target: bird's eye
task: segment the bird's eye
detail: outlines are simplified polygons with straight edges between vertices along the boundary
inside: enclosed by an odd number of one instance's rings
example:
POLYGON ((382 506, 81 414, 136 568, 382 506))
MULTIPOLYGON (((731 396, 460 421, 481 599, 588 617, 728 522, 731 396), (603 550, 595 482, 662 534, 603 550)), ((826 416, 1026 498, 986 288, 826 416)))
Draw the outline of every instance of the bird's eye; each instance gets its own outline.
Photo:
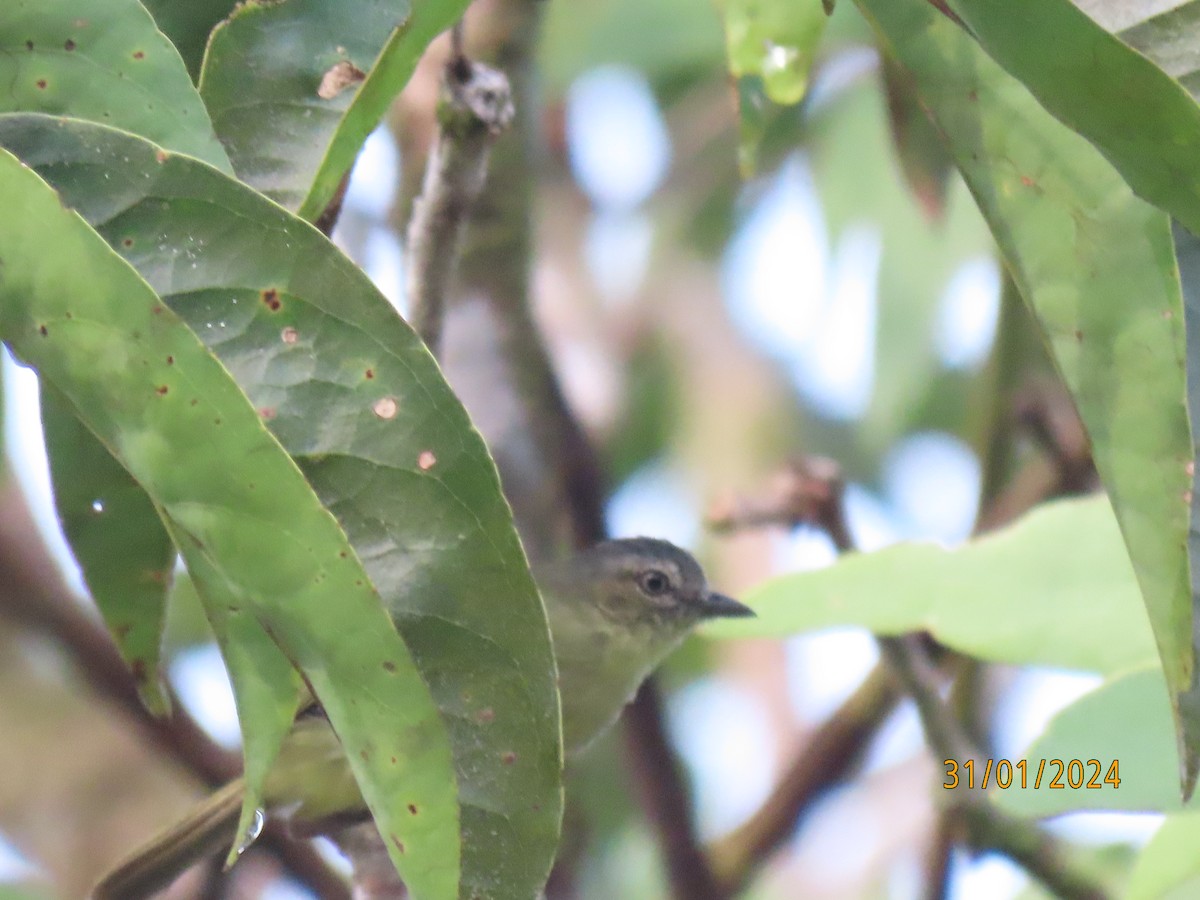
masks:
POLYGON ((667 575, 660 570, 652 569, 640 574, 638 581, 643 592, 649 596, 658 596, 667 592, 670 588, 670 581, 667 575))

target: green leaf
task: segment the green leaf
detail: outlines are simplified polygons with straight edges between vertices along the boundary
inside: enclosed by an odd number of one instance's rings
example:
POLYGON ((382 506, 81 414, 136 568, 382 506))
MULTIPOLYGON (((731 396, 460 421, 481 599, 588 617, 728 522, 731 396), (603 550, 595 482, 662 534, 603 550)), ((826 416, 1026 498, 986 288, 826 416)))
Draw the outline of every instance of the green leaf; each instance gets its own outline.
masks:
POLYGON ((1024 84, 1050 113, 1094 144, 1141 198, 1166 210, 1196 234, 1200 232, 1200 108, 1185 89, 1144 56, 1131 49, 1066 0, 949 0, 950 7, 962 18, 981 47, 1007 71, 1024 84))
POLYGON ((100 122, 141 135, 168 149, 197 157, 231 173, 230 163, 215 135, 205 107, 192 84, 178 52, 157 28, 147 10, 136 0, 6 0, 0 7, 0 112, 33 111, 65 115, 100 122))
MULTIPOLYGON (((1136 571, 1177 711, 1192 683, 1191 606, 1186 549, 1192 451, 1185 397, 1183 311, 1167 216, 1135 197, 1123 179, 1087 141, 1055 121, 1020 84, 1003 72, 958 27, 921 1, 859 0, 894 57, 913 73, 921 97, 937 124, 994 234, 1016 285, 1035 314, 1087 428, 1096 465, 1110 495, 1136 571)), ((1184 784, 1193 781, 1200 739, 1189 733, 1184 784)))
POLYGON ((27 118, 0 123, 0 139, 45 175, 118 251, 125 255, 219 356, 346 531, 411 650, 450 730, 462 801, 464 889, 490 897, 528 897, 542 884, 554 855, 561 807, 559 728, 553 657, 543 612, 486 448, 425 347, 364 275, 315 229, 245 187, 192 160, 172 156, 159 164, 154 147, 133 137, 81 123, 57 123, 27 118), (95 160, 110 160, 111 170, 98 169, 95 160))
POLYGON ((1121 0, 1088 0, 1084 10, 1102 26, 1118 35, 1123 41, 1148 58, 1179 82, 1195 97, 1200 90, 1200 43, 1196 26, 1200 13, 1200 2, 1196 0, 1173 0, 1169 9, 1157 4, 1130 4, 1121 0))
POLYGON ((820 0, 723 0, 727 52, 730 71, 735 78, 754 76, 761 78, 766 94, 774 103, 794 105, 804 97, 816 50, 828 18, 820 0))
POLYGON ((1030 664, 1111 673, 1156 661, 1154 643, 1124 546, 1107 500, 1101 497, 1044 504, 1012 526, 949 551, 932 544, 899 544, 872 553, 850 555, 826 568, 772 579, 745 598, 758 614, 756 618, 723 621, 706 629, 707 635, 721 637, 777 637, 839 626, 858 625, 889 636, 924 629, 948 646, 981 659, 1012 664, 1030 664))
POLYGON ((364 141, 379 122, 394 98, 407 83, 426 48, 435 37, 463 16, 471 0, 413 0, 414 7, 410 18, 392 33, 330 138, 328 148, 297 214, 311 221, 318 218, 336 192, 340 180, 349 169, 364 141))
POLYGON ((160 670, 160 644, 175 549, 148 495, 79 420, 70 405, 51 385, 42 385, 41 410, 57 515, 91 594, 132 673, 144 704, 158 715, 168 712, 168 700, 162 689, 160 670))
POLYGON ((210 33, 219 22, 229 16, 236 5, 236 0, 143 0, 143 4, 153 16, 158 28, 170 39, 183 59, 193 80, 198 80, 202 61, 210 33))
MULTIPOLYGON (((65 396, 87 425, 151 496, 178 535, 187 559, 206 565, 273 638, 311 684, 342 741, 374 815, 393 850, 402 841, 408 852, 392 854, 416 897, 451 897, 458 891, 459 853, 455 783, 445 731, 422 679, 343 534, 222 366, 155 294, 39 177, 6 151, 0 154, 0 192, 25 215, 0 219, 0 338, 65 396), (422 805, 425 816, 409 815, 409 803, 422 805)), ((164 168, 174 160, 198 167, 202 164, 158 150, 148 160, 164 168)), ((55 134, 66 135, 66 125, 50 125, 55 134)))
POLYGON ((1200 886, 1200 812, 1183 812, 1168 816, 1137 858, 1124 900, 1161 900, 1165 898, 1179 898, 1194 897, 1200 886))
POLYGON ((780 108, 797 105, 805 96, 817 49, 828 19, 820 0, 722 0, 728 68, 736 81, 739 128, 739 168, 743 178, 750 178, 756 173, 760 146, 772 123, 784 114, 780 108))
MULTIPOLYGON (((1061 711, 1023 754, 1026 764, 1025 789, 1016 782, 1009 789, 992 791, 989 796, 1004 809, 1020 815, 1047 816, 1077 810, 1171 811, 1182 808, 1177 781, 1178 762, 1171 704, 1161 670, 1156 666, 1125 674, 1106 683, 1061 711), (1084 762, 1094 759, 1099 762, 1098 788, 1070 788, 1064 766, 1072 759, 1084 762), (1049 760, 1062 760, 1061 789, 1049 785, 1060 770, 1049 760), (1103 781, 1115 760, 1118 787, 1103 781), (1035 777, 1040 767, 1043 773, 1040 783, 1035 777)), ((1085 765, 1085 786, 1098 768, 1085 765)))
POLYGON ((462 14, 468 0, 388 0, 290 0, 286 3, 252 1, 243 4, 212 33, 199 87, 239 178, 311 221, 323 211, 365 139, 409 76, 428 43, 462 14), (372 71, 361 90, 351 81, 331 96, 320 97, 323 79, 339 66, 347 73, 372 71))
MULTIPOLYGON (((299 708, 307 698, 302 691, 302 680, 289 659, 251 610, 247 609, 219 571, 203 553, 184 552, 191 574, 218 642, 230 678, 242 734, 244 792, 242 809, 235 838, 228 850, 226 865, 232 865, 243 847, 251 838, 250 832, 261 809, 267 807, 268 776, 293 725, 299 708)), ((187 536, 172 526, 172 535, 180 546, 187 547, 187 536)))

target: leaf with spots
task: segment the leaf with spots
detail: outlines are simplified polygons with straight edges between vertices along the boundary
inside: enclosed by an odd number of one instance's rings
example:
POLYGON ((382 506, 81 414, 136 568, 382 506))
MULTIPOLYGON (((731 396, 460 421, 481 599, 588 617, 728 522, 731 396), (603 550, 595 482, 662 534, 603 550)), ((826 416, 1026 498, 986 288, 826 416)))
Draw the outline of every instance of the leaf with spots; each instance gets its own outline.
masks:
POLYGON ((1193 681, 1192 612, 1187 551, 1192 449, 1185 395, 1183 306, 1168 217, 1136 196, 1122 177, 1089 142, 1055 120, 1024 87, 988 58, 960 28, 921 0, 857 0, 889 52, 907 69, 990 227, 1018 290, 1034 313, 1089 433, 1096 467, 1111 498, 1141 588, 1185 741, 1185 784, 1193 783, 1200 750, 1200 716, 1185 712, 1193 681))
MULTIPOLYGON (((381 827, 402 838, 410 854, 396 861, 416 898, 450 898, 459 885, 458 801, 447 733, 421 675, 340 528, 217 359, 155 293, 37 174, 6 151, 0 151, 0 195, 27 214, 0 218, 0 338, 64 396, 83 422, 141 485, 167 520, 204 596, 204 584, 219 584, 220 592, 205 599, 231 597, 301 673, 319 697, 381 827), (408 814, 407 804, 418 802, 426 812, 419 819, 408 814)), ((73 127, 108 134, 150 149, 139 161, 153 168, 178 158, 224 181, 227 176, 186 157, 174 157, 126 133, 39 116, 43 131, 26 116, 22 121, 4 120, 42 152, 65 142, 73 127)), ((97 160, 128 168, 132 159, 93 143, 85 166, 100 183, 106 182, 97 160)))
POLYGON ((175 550, 151 500, 132 477, 77 418, 75 412, 50 384, 41 386, 41 411, 57 516, 91 594, 136 681, 142 701, 158 715, 168 712, 168 701, 162 689, 159 667, 161 638, 175 550))
POLYGON ((159 32, 152 17, 137 0, 5 0, 0 5, 0 112, 41 112, 91 120, 139 134, 168 149, 195 156, 231 173, 228 158, 214 134, 210 118, 175 47, 159 32))
POLYGON ((467 0, 290 0, 286 3, 252 1, 240 5, 232 16, 213 31, 199 86, 216 128, 240 179, 311 221, 322 213, 365 140, 409 77, 428 44, 462 15, 467 0))
POLYGON ((462 804, 463 896, 528 898, 537 892, 554 857, 561 807, 558 707, 548 627, 487 450, 426 348, 369 280, 316 230, 247 188, 196 161, 170 156, 159 163, 155 147, 133 137, 77 122, 65 128, 46 121, 41 137, 31 123, 0 122, 0 141, 31 162, 200 335, 245 390, 262 419, 303 469, 354 545, 413 655, 449 729, 462 804), (95 158, 126 160, 109 173, 95 169, 95 158), (122 203, 114 206, 108 187, 119 177, 122 203))

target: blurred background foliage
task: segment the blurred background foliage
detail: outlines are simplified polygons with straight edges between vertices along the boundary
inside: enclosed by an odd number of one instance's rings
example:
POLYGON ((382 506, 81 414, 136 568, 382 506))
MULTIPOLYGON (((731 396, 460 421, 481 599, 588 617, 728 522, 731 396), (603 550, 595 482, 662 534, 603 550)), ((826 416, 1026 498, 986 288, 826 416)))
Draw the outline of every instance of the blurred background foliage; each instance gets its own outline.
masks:
MULTIPOLYGON (((1086 435, 1035 323, 1001 269, 990 230, 927 115, 910 74, 880 50, 858 7, 842 0, 827 18, 820 5, 684 0, 545 3, 536 50, 533 294, 536 317, 569 402, 598 448, 609 490, 605 513, 613 535, 655 534, 697 550, 720 589, 770 600, 768 579, 831 565, 840 550, 826 529, 788 521, 722 531, 709 527, 758 498, 788 494, 802 459, 831 457, 845 478, 845 522, 860 551, 916 540, 957 548, 978 530, 1006 523, 1043 499, 1096 490, 1086 435), (766 41, 782 52, 755 54, 766 41)), ((1099 756, 1114 746, 1131 772, 1141 764, 1158 779, 1122 804, 1065 791, 1052 811, 1004 797, 1021 814, 1061 814, 1050 827, 1095 879, 1130 896, 1187 896, 1196 831, 1178 810, 1170 716, 1156 659, 1149 649, 1131 662, 1055 667, 1052 652, 970 668, 953 698, 976 740, 990 756, 1099 756), (1099 707, 1054 715, 1101 686, 1099 707)), ((791 636, 691 641, 663 671, 669 731, 686 767, 700 838, 717 842, 753 818, 798 753, 869 675, 880 656, 865 621, 791 636)), ((902 699, 859 749, 849 775, 824 785, 744 892, 755 898, 1048 897, 1007 857, 955 847, 939 829, 941 766, 926 747, 914 704, 902 699), (937 850, 948 845, 944 894, 924 893, 937 850)), ((444 46, 438 42, 359 156, 335 238, 403 312, 403 226, 425 161, 444 46)), ((654 898, 670 894, 661 852, 634 794, 618 734, 612 734, 570 773, 559 882, 564 896, 654 898)), ((226 746, 236 746, 238 731, 220 662, 190 581, 179 574, 172 591, 164 655, 187 708, 226 746)), ((74 589, 83 592, 50 510, 27 370, 5 366, 8 453, 74 589)), ((79 676, 56 649, 21 635, 0 634, 21 646, 0 656, 21 694, 78 729, 70 711, 79 676)), ((38 863, 23 852, 29 792, 45 788, 11 779, 0 799, 5 875, 13 885, 38 882, 38 863)), ((80 816, 86 797, 56 798, 53 818, 108 835, 98 860, 180 809, 146 787, 148 798, 127 829, 80 816)), ((1077 572, 1115 561, 1113 618, 1152 646, 1120 542, 1088 544, 1077 572)), ((87 745, 94 759, 127 757, 101 724, 76 737, 64 730, 26 740, 23 749, 87 745)), ((1016 560, 975 574, 981 584, 1030 569, 1031 591, 1054 575, 1031 564, 1042 537, 1017 535, 1016 560)), ((265 866, 239 876, 237 896, 304 896, 304 888, 265 866)), ((1148 53, 1166 42, 1148 20, 1106 22, 1148 53)), ((468 39, 483 43, 505 4, 479 0, 468 19, 468 39)), ((146 2, 166 33, 196 34, 179 5, 146 2)), ((973 621, 976 631, 1006 630, 1011 613, 1000 599, 973 621)), ((864 574, 865 591, 888 592, 898 575, 883 565, 864 574)), ((205 22, 219 21, 231 5, 218 0, 188 8, 205 22)), ((178 47, 195 76, 202 48, 183 39, 178 47)), ((1085 604, 1069 625, 1089 629, 1085 604)), ((1174 29, 1192 3, 1169 14, 1174 29)))

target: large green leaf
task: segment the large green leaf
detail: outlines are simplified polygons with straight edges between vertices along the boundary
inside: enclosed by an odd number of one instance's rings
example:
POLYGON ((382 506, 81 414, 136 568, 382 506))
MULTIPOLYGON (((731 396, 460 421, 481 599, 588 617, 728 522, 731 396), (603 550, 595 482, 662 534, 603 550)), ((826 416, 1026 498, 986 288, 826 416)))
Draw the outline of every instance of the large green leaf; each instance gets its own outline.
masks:
POLYGON ((1039 508, 1012 526, 949 551, 932 544, 901 544, 870 553, 846 556, 828 568, 784 576, 766 583, 746 598, 758 617, 720 622, 707 629, 708 635, 724 637, 782 636, 837 626, 857 625, 885 635, 927 630, 948 646, 986 660, 1113 673, 1155 661, 1154 644, 1132 570, 1108 502, 1103 497, 1055 502, 1039 508))
MULTIPOLYGON (((1035 314, 1087 428, 1096 465, 1110 495, 1138 578, 1177 710, 1193 683, 1192 615, 1186 547, 1192 452, 1185 398, 1183 308, 1167 216, 1135 197, 1125 181, 1088 142, 1053 119, 1019 83, 1004 73, 957 26, 920 0, 859 0, 890 52, 909 70, 993 232, 1018 289, 1035 314)), ((1194 778, 1200 735, 1188 732, 1185 783, 1194 778)), ((1191 729, 1192 716, 1181 715, 1181 729, 1191 729)))
POLYGON ((462 14, 468 0, 291 0, 285 3, 247 2, 212 33, 199 87, 239 178, 310 220, 322 213, 365 139, 409 76, 428 43, 462 14), (371 70, 370 80, 359 89, 352 77, 371 70))
POLYGON ((6 0, 0 7, 0 112, 37 111, 89 119, 140 134, 166 148, 194 156, 230 172, 229 160, 216 138, 206 110, 175 47, 159 32, 147 10, 136 0, 6 0))
POLYGON ((231 13, 236 5, 236 0, 143 0, 143 4, 153 16, 158 28, 170 39, 182 57, 193 80, 198 80, 202 61, 209 36, 214 27, 231 13))
MULTIPOLYGON (((141 484, 171 524, 188 559, 211 570, 305 676, 341 738, 376 819, 394 851, 401 842, 408 852, 392 854, 417 897, 454 897, 459 881, 458 802, 446 732, 421 677, 346 538, 223 367, 156 295, 34 172, 5 150, 0 153, 0 193, 24 214, 0 219, 0 338, 65 396, 80 417, 141 484), (423 808, 424 816, 410 815, 410 804, 423 808)), ((44 153, 68 134, 66 128, 43 118, 50 130, 33 140, 44 153)), ((175 158, 202 165, 158 149, 149 159, 165 168, 175 158)))
POLYGON ((463 807, 464 889, 490 897, 531 895, 544 879, 554 853, 561 804, 559 735, 553 658, 545 619, 487 451, 427 350, 368 279, 315 230, 260 196, 203 165, 177 156, 158 162, 155 147, 133 137, 88 125, 24 117, 0 123, 0 141, 54 181, 56 188, 137 268, 219 356, 346 530, 414 655, 450 729, 463 807), (111 170, 98 170, 95 160, 111 160, 111 170))
POLYGON ((175 550, 148 495, 76 417, 74 410, 50 385, 42 385, 41 409, 57 514, 88 588, 136 681, 142 699, 154 712, 165 713, 168 705, 160 683, 160 645, 175 550))
POLYGON ((1183 87, 1146 58, 1123 43, 1066 0, 949 0, 950 7, 962 18, 978 42, 1004 69, 1025 84, 1049 112, 1093 143, 1144 200, 1164 208, 1195 233, 1200 233, 1200 108, 1183 87))
POLYGON ((1009 789, 992 791, 991 798, 1005 809, 1021 815, 1048 816, 1074 810, 1170 811, 1182 808, 1177 779, 1178 763, 1171 705, 1161 670, 1155 665, 1111 680, 1061 711, 1022 755, 1027 762, 1025 788, 1016 781, 1009 789), (1078 786, 1078 767, 1074 768, 1075 786, 1069 784, 1065 767, 1070 760, 1085 762, 1085 779, 1095 786, 1078 786), (1050 782, 1060 769, 1048 762, 1055 759, 1063 761, 1062 787, 1050 787, 1050 782), (1043 759, 1047 761, 1040 783, 1035 777, 1043 759), (1120 779, 1117 785, 1103 780, 1110 772, 1120 779), (1086 765, 1093 758, 1099 762, 1099 775, 1095 765, 1086 765))

